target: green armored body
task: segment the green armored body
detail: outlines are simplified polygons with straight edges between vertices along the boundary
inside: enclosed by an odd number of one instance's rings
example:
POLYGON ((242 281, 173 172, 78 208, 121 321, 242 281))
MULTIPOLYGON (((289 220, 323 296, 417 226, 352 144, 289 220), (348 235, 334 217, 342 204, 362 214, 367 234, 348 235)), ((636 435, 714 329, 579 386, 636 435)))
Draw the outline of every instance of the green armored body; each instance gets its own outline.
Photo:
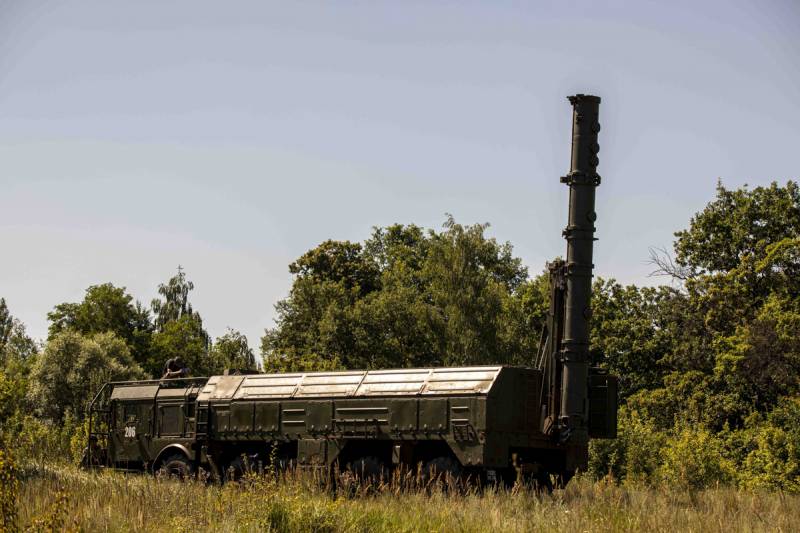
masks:
POLYGON ((610 438, 616 437, 617 379, 589 365, 589 321, 595 213, 594 193, 601 180, 596 173, 599 97, 579 95, 569 98, 573 106, 573 137, 570 173, 561 180, 570 187, 569 222, 564 234, 568 244, 566 260, 550 263, 551 298, 549 314, 540 349, 530 368, 497 366, 214 376, 107 384, 90 405, 90 438, 107 445, 94 456, 90 445, 87 463, 120 468, 159 471, 186 476, 201 467, 220 476, 240 472, 248 460, 255 464, 277 459, 279 465, 306 468, 344 468, 374 476, 385 475, 395 468, 422 468, 423 473, 446 472, 491 481, 526 476, 547 483, 552 474, 564 482, 587 464, 589 437, 610 438))

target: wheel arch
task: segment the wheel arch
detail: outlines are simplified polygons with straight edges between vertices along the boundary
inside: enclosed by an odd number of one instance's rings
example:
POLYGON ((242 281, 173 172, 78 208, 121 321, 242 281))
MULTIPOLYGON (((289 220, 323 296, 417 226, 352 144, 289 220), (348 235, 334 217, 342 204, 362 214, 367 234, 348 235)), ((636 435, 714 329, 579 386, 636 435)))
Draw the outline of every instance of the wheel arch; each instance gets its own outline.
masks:
POLYGON ((187 447, 182 444, 176 443, 171 443, 160 450, 152 464, 152 469, 155 473, 161 465, 164 459, 171 455, 178 453, 182 454, 190 463, 192 460, 192 453, 187 447))

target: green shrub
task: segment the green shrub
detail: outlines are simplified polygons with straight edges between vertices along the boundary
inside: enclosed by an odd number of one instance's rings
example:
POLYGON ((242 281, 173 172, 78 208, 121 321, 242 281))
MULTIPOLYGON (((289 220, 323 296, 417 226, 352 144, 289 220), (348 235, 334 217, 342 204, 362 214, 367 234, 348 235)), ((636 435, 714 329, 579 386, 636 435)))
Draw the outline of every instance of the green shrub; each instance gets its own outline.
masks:
POLYGON ((783 429, 765 425, 758 433, 756 439, 758 447, 747 456, 740 477, 741 485, 747 488, 768 489, 773 490, 777 489, 795 492, 800 491, 800 451, 795 437, 783 429))
POLYGON ((35 463, 40 464, 54 462, 73 462, 79 459, 84 444, 78 449, 74 449, 78 444, 78 440, 83 428, 83 424, 78 422, 69 410, 65 415, 62 424, 55 424, 49 421, 44 421, 37 417, 16 413, 14 418, 8 425, 7 443, 14 448, 17 459, 20 464, 35 463))
POLYGON ((19 482, 15 463, 8 450, 0 447, 0 531, 7 532, 13 532, 18 530, 17 517, 17 502, 19 487, 19 482))
POLYGON ((740 484, 744 487, 755 489, 776 489, 800 493, 800 398, 784 398, 779 403, 778 407, 769 414, 766 421, 755 429, 754 446, 744 460, 739 478, 740 484))
POLYGON ((609 475, 618 480, 630 483, 652 482, 660 463, 662 448, 666 439, 666 434, 658 430, 649 419, 640 417, 639 412, 622 407, 619 412, 618 423, 618 438, 611 440, 593 440, 590 444, 589 472, 598 479, 609 475))
POLYGON ((662 462, 658 470, 658 476, 660 481, 673 487, 688 489, 697 489, 716 485, 727 484, 735 480, 736 469, 734 463, 725 457, 723 441, 705 429, 686 426, 681 429, 674 435, 669 437, 662 452, 662 462))

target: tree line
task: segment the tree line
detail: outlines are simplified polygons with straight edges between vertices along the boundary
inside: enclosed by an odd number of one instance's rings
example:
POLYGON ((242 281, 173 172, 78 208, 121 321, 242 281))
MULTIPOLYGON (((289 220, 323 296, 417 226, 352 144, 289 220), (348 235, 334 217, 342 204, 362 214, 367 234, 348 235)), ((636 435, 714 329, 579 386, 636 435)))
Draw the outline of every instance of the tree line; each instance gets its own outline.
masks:
MULTIPOLYGON (((800 491, 800 191, 793 180, 783 184, 729 190, 719 183, 715 197, 676 234, 671 252, 654 250, 651 260, 665 284, 654 287, 623 285, 612 279, 594 280, 591 342, 593 361, 619 376, 621 400, 619 439, 592 443, 591 474, 628 482, 662 482, 692 486, 725 483, 800 491)), ((486 236, 487 224, 460 225, 449 215, 440 231, 399 224, 375 229, 363 243, 327 240, 288 265, 294 277, 288 296, 276 304, 276 322, 261 338, 262 368, 271 371, 489 364, 532 365, 548 307, 548 278, 544 272, 531 275, 509 245, 486 236)), ((36 413, 37 419, 63 425, 66 416, 80 423, 82 402, 104 380, 159 376, 165 360, 180 354, 196 375, 215 373, 226 367, 255 368, 256 360, 244 337, 233 330, 212 342, 188 299, 193 286, 181 271, 158 289, 159 297, 146 309, 122 288, 107 284, 89 287, 82 302, 57 304, 51 313, 48 338, 40 345, 32 341, 0 300, 0 419, 18 421, 4 426, 5 435, 24 430, 21 413, 36 413)))

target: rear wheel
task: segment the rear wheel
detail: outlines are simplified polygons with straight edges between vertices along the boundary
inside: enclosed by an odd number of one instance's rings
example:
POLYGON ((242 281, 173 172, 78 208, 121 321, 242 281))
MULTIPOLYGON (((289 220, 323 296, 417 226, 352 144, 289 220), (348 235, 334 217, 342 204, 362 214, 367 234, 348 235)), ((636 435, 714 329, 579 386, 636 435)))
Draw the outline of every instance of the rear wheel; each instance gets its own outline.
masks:
POLYGON ((533 481, 534 481, 534 489, 538 492, 542 494, 552 494, 554 487, 551 475, 548 472, 544 471, 538 474, 533 481))
POLYGON ((382 461, 376 457, 372 456, 368 456, 355 459, 349 463, 346 468, 359 483, 366 485, 376 485, 384 481, 388 481, 389 477, 389 473, 388 469, 382 461))
POLYGON ((259 465, 258 454, 240 454, 229 462, 225 470, 225 481, 239 481, 245 474, 257 472, 260 470, 259 465))
POLYGON ((183 454, 174 454, 165 458, 158 470, 158 475, 165 477, 183 480, 189 479, 193 475, 194 471, 192 464, 189 461, 183 454))
POLYGON ((427 462, 423 469, 423 478, 426 482, 435 481, 441 481, 447 483, 460 482, 462 477, 462 469, 458 461, 451 457, 445 456, 441 456, 432 459, 427 462))

